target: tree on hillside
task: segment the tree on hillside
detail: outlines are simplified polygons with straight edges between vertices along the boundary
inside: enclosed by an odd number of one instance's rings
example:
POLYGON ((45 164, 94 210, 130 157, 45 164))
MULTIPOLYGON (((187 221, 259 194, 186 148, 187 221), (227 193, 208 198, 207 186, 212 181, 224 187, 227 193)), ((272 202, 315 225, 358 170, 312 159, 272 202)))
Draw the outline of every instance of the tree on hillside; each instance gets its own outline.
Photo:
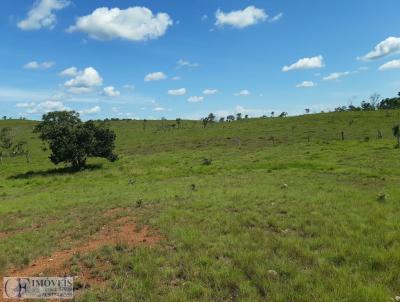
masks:
POLYGON ((215 116, 213 113, 210 113, 207 118, 208 120, 208 122, 213 123, 214 122, 216 117, 215 116))
POLYGON ((378 107, 381 97, 382 96, 377 93, 375 93, 371 95, 369 99, 369 102, 374 109, 378 107))
POLYGON ((365 111, 371 111, 375 110, 374 104, 373 106, 370 102, 362 101, 361 104, 361 109, 365 111))
POLYGON ((310 109, 308 108, 306 108, 305 111, 306 114, 309 114, 310 113, 310 109))
POLYGON ((378 106, 378 109, 396 109, 400 108, 400 98, 386 98, 381 101, 378 106))
POLYGON ((219 120, 220 123, 223 123, 225 120, 224 116, 223 118, 222 116, 219 120))
POLYGON ((8 127, 7 127, 0 129, 0 163, 4 162, 3 161, 3 157, 6 156, 10 156, 11 150, 11 148, 13 144, 12 129, 8 127))
POLYGON ((271 113, 271 114, 272 119, 275 115, 275 112, 273 110, 271 113))
POLYGON ((113 162, 119 158, 113 152, 115 145, 114 145, 116 136, 114 132, 103 125, 96 125, 93 121, 83 122, 81 121, 77 112, 73 111, 59 111, 53 112, 43 115, 42 120, 35 128, 34 132, 39 134, 40 138, 48 143, 51 150, 50 160, 56 165, 62 162, 68 163, 75 169, 80 169, 85 166, 87 158, 92 157, 101 157, 113 162))
POLYGON ((9 150, 12 146, 13 145, 12 130, 10 127, 5 127, 0 130, 0 146, 2 149, 9 150))
POLYGON ((241 120, 242 118, 242 114, 241 113, 237 113, 236 116, 236 120, 241 120))
POLYGON ((3 116, 2 118, 3 120, 7 120, 7 116, 3 116))
POLYGON ((180 128, 181 122, 182 121, 181 118, 176 118, 176 123, 178 128, 180 128))
POLYGON ((282 118, 283 118, 287 116, 289 114, 287 112, 283 112, 278 116, 282 118))
POLYGON ((392 128, 393 134, 396 138, 397 139, 397 143, 396 148, 400 148, 400 126, 398 125, 396 125, 392 128))
POLYGON ((206 128, 208 124, 209 120, 208 121, 208 117, 204 118, 201 119, 201 120, 203 124, 203 128, 206 128))
POLYGON ((235 116, 233 115, 228 115, 226 118, 227 121, 231 122, 235 120, 235 116))

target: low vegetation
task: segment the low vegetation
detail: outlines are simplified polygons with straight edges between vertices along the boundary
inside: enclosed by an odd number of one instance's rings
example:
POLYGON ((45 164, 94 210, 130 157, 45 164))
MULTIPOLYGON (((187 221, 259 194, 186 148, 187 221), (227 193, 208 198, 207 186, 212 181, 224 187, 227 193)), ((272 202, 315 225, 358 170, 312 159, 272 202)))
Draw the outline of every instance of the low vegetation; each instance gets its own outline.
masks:
MULTIPOLYGON (((53 149, 43 151, 38 135, 52 143, 43 126, 38 122, 6 119, 0 122, 0 129, 10 128, 16 141, 26 141, 30 151, 30 164, 22 157, 8 157, 0 167, 0 274, 25 270, 39 259, 47 259, 62 251, 80 251, 66 258, 62 267, 65 274, 88 277, 77 282, 77 301, 376 301, 392 301, 399 295, 400 239, 400 186, 400 151, 395 148, 399 131, 393 131, 398 123, 399 111, 384 109, 312 114, 294 117, 243 118, 227 117, 232 122, 208 123, 180 120, 168 121, 107 121, 102 127, 111 138, 115 132, 115 153, 119 155, 119 161, 108 162, 109 152, 99 154, 87 151, 86 169, 78 172, 54 166, 47 158, 53 154, 53 149), (103 234, 105 225, 127 218, 140 232, 145 229, 148 238, 158 238, 155 244, 130 244, 114 241, 96 248, 85 248, 97 234, 103 234)), ((70 157, 60 157, 56 160, 72 164, 70 157)))

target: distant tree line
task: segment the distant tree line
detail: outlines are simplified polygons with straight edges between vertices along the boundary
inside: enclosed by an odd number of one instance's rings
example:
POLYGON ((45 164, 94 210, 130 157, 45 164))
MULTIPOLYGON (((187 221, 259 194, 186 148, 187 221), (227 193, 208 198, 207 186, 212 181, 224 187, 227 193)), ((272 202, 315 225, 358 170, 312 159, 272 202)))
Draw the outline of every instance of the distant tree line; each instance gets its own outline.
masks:
POLYGON ((374 94, 366 101, 362 101, 360 105, 358 106, 351 105, 347 106, 340 106, 334 109, 335 112, 356 111, 368 111, 381 110, 396 109, 400 109, 400 91, 397 96, 397 97, 381 99, 380 95, 378 94, 374 94))

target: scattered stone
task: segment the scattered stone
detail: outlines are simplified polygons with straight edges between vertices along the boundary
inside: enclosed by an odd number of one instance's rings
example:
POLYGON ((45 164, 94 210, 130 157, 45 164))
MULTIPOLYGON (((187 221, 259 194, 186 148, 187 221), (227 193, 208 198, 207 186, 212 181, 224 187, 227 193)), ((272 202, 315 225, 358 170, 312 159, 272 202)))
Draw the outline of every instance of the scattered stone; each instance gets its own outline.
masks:
POLYGON ((395 299, 396 302, 400 302, 400 296, 396 296, 395 299))
POLYGON ((287 189, 288 187, 288 185, 287 184, 283 184, 281 187, 281 189, 287 189))
POLYGON ((388 195, 384 193, 380 193, 379 195, 378 193, 377 199, 378 201, 383 202, 387 200, 388 199, 388 195))
POLYGON ((269 270, 268 269, 267 274, 272 277, 277 277, 278 275, 278 273, 274 270, 269 270))
POLYGON ((194 191, 196 190, 196 185, 195 184, 191 184, 191 190, 194 191))

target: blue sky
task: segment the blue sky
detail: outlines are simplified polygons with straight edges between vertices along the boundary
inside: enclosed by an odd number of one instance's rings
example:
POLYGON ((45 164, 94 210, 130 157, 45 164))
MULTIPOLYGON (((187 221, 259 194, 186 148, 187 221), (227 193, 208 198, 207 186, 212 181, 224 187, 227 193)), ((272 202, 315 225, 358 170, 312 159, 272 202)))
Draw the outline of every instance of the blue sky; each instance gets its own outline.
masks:
POLYGON ((279 1, 243 0, 140 1, 122 0, 107 1, 47 0, 5 0, 0 2, 0 33, 2 40, 0 48, 0 115, 39 119, 43 113, 53 110, 73 109, 80 112, 84 120, 109 117, 130 118, 199 118, 213 112, 220 116, 238 112, 255 116, 284 111, 298 115, 308 108, 313 112, 331 109, 340 104, 357 104, 376 92, 385 97, 395 96, 400 89, 400 30, 398 15, 400 4, 399 0, 339 0, 331 1, 309 0, 300 1, 284 0, 279 1))

